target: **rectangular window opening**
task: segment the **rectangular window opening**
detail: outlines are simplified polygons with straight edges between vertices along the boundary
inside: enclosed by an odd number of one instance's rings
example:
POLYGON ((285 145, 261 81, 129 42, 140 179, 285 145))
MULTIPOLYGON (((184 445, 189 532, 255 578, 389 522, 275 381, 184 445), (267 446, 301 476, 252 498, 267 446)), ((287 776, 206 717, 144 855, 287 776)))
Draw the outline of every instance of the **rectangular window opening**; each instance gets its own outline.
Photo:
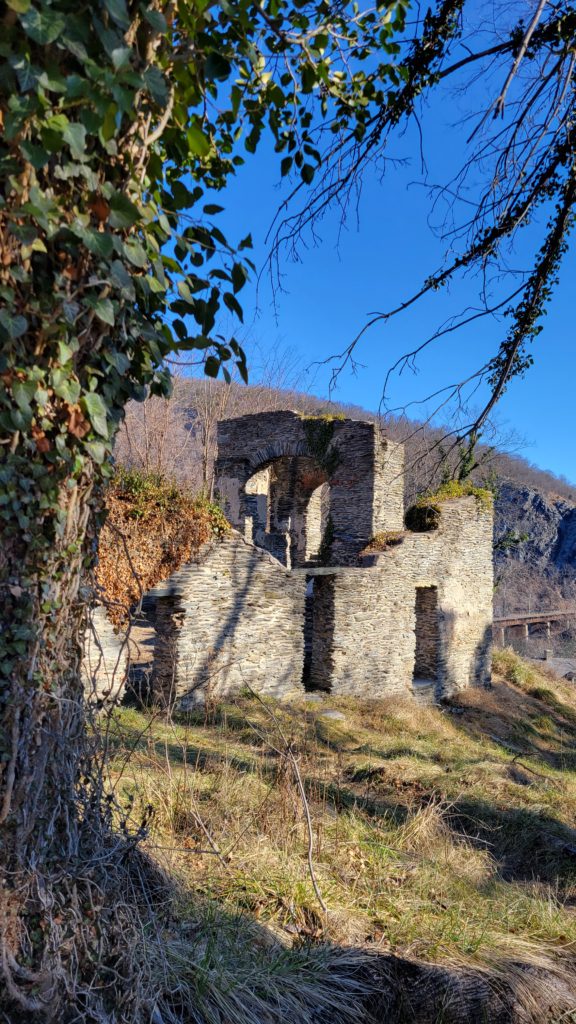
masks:
POLYGON ((306 580, 305 613, 304 626, 304 653, 303 676, 302 682, 305 690, 313 689, 311 680, 313 630, 314 606, 313 608, 314 596, 314 578, 307 575, 306 580))
POLYGON ((415 610, 415 644, 414 685, 438 682, 439 635, 438 594, 436 586, 416 587, 415 610))

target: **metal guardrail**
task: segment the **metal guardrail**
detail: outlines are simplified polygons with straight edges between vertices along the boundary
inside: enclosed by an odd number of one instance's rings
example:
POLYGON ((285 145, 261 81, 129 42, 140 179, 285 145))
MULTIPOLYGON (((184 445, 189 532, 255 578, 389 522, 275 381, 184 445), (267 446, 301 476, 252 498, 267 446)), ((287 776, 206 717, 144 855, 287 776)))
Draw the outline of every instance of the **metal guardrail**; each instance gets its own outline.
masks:
POLYGON ((518 613, 512 615, 500 617, 494 617, 493 625, 502 627, 535 623, 543 623, 555 621, 559 619, 576 618, 576 607, 572 609, 555 609, 536 612, 518 613))

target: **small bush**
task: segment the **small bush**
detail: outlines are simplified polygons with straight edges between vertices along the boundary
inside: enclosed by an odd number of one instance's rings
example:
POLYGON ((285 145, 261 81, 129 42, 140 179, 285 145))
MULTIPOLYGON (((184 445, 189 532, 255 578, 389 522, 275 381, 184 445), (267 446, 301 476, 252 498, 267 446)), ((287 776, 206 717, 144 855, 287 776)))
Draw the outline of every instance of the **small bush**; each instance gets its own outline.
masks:
POLYGON ((364 550, 367 552, 373 552, 384 551, 389 548, 399 545, 403 542, 405 534, 404 531, 382 531, 373 536, 364 550))
POLYGON ((106 495, 107 520, 99 538, 99 553, 96 578, 111 621, 117 625, 127 620, 131 608, 145 592, 175 571, 206 543, 224 537, 230 527, 220 507, 201 496, 196 496, 159 474, 120 468, 111 482, 106 495))
POLYGON ((507 681, 525 690, 529 687, 535 687, 542 681, 538 672, 528 662, 524 660, 511 648, 494 650, 492 660, 493 669, 507 681))

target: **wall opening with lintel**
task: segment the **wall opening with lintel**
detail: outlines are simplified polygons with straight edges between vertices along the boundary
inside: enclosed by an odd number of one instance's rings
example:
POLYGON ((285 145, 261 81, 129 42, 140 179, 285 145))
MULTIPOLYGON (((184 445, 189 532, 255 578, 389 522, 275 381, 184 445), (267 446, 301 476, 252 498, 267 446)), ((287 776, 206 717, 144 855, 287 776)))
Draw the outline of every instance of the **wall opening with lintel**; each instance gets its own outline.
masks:
POLYGON ((439 627, 438 591, 436 586, 416 587, 415 600, 415 642, 414 683, 422 682, 434 683, 438 682, 439 656, 439 645, 440 641, 439 627))

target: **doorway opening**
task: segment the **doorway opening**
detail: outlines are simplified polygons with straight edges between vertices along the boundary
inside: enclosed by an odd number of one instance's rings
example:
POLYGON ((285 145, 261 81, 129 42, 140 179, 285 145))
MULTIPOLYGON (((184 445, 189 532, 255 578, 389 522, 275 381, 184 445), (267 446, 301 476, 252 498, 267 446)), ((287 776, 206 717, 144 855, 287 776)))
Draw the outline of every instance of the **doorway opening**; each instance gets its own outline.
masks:
POLYGON ((305 605, 304 628, 304 655, 302 683, 305 690, 312 689, 311 683, 312 651, 314 624, 314 577, 307 575, 306 580, 305 605))
POLYGON ((438 679, 439 648, 440 638, 439 632, 438 593, 436 586, 416 587, 415 604, 415 654, 413 684, 415 688, 430 687, 437 683, 438 679))

